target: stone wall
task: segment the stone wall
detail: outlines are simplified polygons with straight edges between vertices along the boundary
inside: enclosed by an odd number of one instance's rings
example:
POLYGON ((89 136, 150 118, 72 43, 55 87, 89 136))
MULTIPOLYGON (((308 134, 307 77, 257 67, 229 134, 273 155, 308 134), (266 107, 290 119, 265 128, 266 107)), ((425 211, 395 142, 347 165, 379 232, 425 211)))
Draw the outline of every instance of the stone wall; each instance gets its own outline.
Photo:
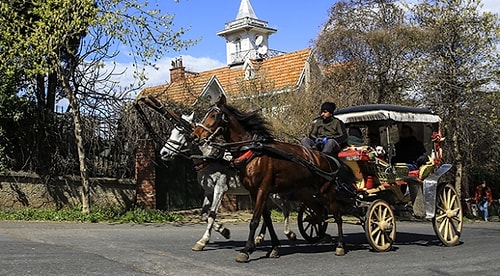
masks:
MULTIPOLYGON (((71 207, 81 204, 81 183, 78 177, 61 177, 56 179, 46 180, 42 179, 35 174, 19 173, 10 173, 5 175, 0 175, 0 210, 17 209, 29 207, 34 208, 54 208, 71 207)), ((135 180, 129 179, 90 178, 90 192, 91 206, 114 207, 130 207, 135 203, 136 186, 135 180)))

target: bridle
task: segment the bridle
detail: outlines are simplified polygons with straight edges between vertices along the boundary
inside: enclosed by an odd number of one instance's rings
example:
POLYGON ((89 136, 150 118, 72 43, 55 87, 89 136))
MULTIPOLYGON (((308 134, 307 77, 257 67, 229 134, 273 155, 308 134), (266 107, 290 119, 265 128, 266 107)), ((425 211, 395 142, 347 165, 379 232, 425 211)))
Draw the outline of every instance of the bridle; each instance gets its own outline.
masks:
POLYGON ((203 128, 206 131, 210 134, 209 136, 203 139, 209 142, 213 142, 217 136, 223 133, 228 122, 224 113, 219 107, 215 106, 213 106, 206 114, 202 120, 202 123, 200 123, 196 123, 195 126, 203 128), (208 117, 212 112, 216 112, 217 114, 215 119, 219 126, 213 131, 209 128, 203 124, 204 121, 205 122, 208 117), (220 115, 220 117, 217 116, 220 115))
POLYGON ((167 149, 173 153, 175 153, 170 156, 176 155, 179 155, 186 158, 189 158, 190 154, 187 154, 190 150, 188 146, 189 140, 189 135, 185 135, 184 128, 181 126, 176 125, 175 128, 179 131, 180 135, 184 138, 182 142, 177 140, 175 140, 169 137, 169 138, 166 142, 163 147, 167 149))

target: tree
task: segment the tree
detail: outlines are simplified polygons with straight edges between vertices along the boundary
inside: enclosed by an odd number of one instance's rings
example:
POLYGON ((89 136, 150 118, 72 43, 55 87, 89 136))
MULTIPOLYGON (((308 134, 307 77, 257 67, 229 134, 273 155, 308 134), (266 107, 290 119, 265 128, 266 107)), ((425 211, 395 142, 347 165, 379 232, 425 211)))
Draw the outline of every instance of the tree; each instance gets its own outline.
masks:
POLYGON ((405 11, 392 0, 344 0, 338 2, 330 9, 329 18, 315 42, 314 46, 319 58, 327 69, 327 75, 330 80, 330 90, 338 94, 342 94, 344 99, 357 99, 351 105, 356 104, 379 103, 400 103, 407 96, 407 92, 411 89, 413 73, 411 64, 420 53, 419 48, 422 32, 408 23, 405 11))
MULTIPOLYGON (((183 41, 180 36, 186 31, 182 28, 176 31, 172 29, 173 16, 167 14, 161 15, 159 10, 150 9, 147 2, 139 2, 131 0, 118 1, 110 0, 84 0, 80 1, 64 0, 35 0, 28 2, 15 0, 0 3, 0 39, 0 59, 7 61, 0 69, 4 69, 8 78, 20 71, 29 83, 51 83, 51 76, 56 76, 63 96, 68 98, 73 120, 74 132, 76 138, 82 183, 82 198, 83 212, 88 213, 90 209, 88 172, 84 146, 81 111, 84 102, 92 95, 104 95, 92 89, 96 87, 96 83, 109 82, 109 73, 100 74, 98 69, 108 57, 113 56, 113 48, 122 45, 130 47, 137 66, 143 64, 152 66, 167 51, 171 49, 176 50, 191 45, 194 41, 183 41), (91 70, 93 74, 87 75, 91 70)), ((44 92, 40 84, 35 94, 40 102, 44 92)), ((143 72, 136 70, 135 75, 140 79, 145 77, 143 72)), ((45 93, 52 93, 52 89, 46 89, 45 93)))
MULTIPOLYGON (((427 105, 443 116, 443 126, 451 147, 451 153, 447 160, 453 160, 456 170, 455 180, 457 190, 461 191, 463 177, 472 160, 464 159, 464 155, 473 158, 470 154, 478 143, 477 127, 478 123, 484 127, 491 115, 498 116, 498 112, 491 114, 492 109, 485 110, 481 108, 484 100, 490 96, 491 86, 495 80, 493 74, 498 68, 498 53, 495 49, 499 42, 500 29, 498 23, 498 16, 494 14, 480 11, 480 1, 472 0, 438 0, 434 1, 426 1, 413 7, 415 23, 427 34, 425 54, 419 61, 419 90, 427 105)), ((480 131, 487 131, 486 127, 480 131)), ((467 192, 468 187, 464 187, 467 192)))

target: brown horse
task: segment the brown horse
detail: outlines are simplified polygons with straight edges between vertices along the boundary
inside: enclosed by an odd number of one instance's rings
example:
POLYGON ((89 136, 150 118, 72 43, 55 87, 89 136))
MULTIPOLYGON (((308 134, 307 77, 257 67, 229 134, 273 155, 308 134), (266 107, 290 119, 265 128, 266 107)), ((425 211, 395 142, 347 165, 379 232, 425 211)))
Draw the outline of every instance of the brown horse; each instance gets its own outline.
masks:
POLYGON ((342 223, 339 207, 336 201, 336 188, 339 181, 352 184, 356 180, 351 170, 333 157, 322 154, 318 151, 291 144, 275 141, 272 136, 264 119, 256 112, 245 113, 225 104, 225 98, 222 98, 219 103, 208 111, 201 124, 197 124, 192 134, 196 141, 208 140, 222 134, 226 143, 220 145, 229 149, 235 159, 234 164, 240 168, 241 183, 250 192, 255 204, 250 225, 250 233, 245 246, 236 257, 236 262, 249 262, 249 256, 255 249, 254 238, 261 216, 268 227, 272 243, 272 249, 267 253, 268 257, 279 257, 279 241, 273 227, 270 213, 266 207, 266 203, 270 193, 291 193, 319 215, 318 219, 325 219, 323 210, 325 205, 334 218, 338 226, 338 242, 335 255, 344 255, 342 223))

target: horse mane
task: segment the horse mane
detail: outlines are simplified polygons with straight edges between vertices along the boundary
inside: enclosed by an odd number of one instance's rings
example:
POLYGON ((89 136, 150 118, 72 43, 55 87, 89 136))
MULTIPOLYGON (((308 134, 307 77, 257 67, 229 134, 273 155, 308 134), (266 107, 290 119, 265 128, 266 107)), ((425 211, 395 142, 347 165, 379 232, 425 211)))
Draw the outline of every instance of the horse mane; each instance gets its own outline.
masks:
POLYGON ((254 136, 258 136, 268 141, 274 141, 274 138, 270 130, 269 124, 260 114, 257 110, 249 112, 243 112, 234 107, 229 105, 224 105, 225 109, 232 115, 235 117, 237 121, 241 124, 243 128, 254 136))

